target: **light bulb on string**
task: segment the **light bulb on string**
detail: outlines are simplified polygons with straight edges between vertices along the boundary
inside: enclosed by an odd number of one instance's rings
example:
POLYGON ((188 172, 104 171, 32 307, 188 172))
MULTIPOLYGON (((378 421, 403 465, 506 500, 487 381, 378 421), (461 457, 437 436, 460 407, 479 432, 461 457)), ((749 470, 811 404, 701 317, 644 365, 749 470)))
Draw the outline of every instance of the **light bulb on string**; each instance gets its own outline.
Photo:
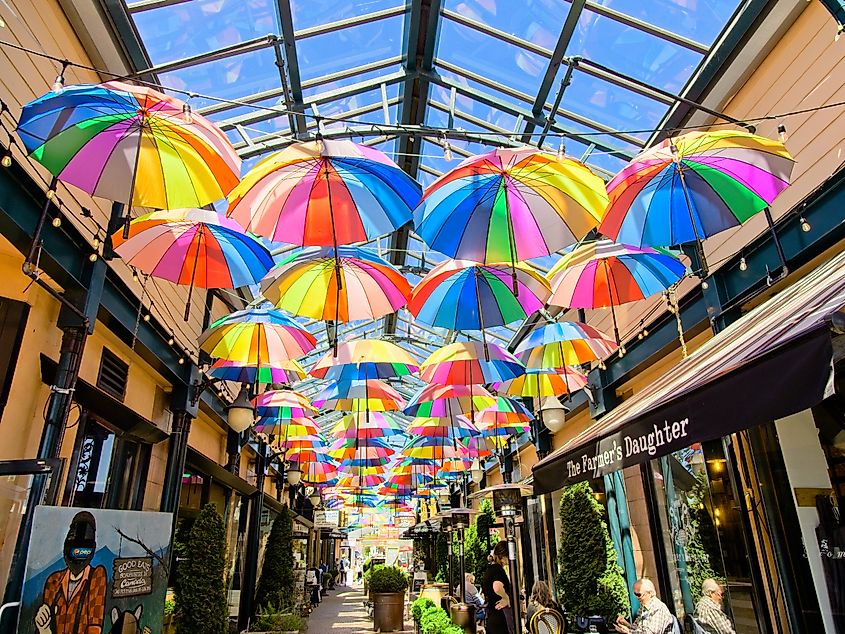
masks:
POLYGON ((810 224, 806 219, 805 217, 801 216, 799 219, 800 224, 802 232, 808 233, 811 229, 812 228, 810 224))
POLYGON ((100 245, 100 241, 99 234, 96 234, 93 240, 93 246, 96 250, 100 245))
POLYGON ((52 92, 58 94, 63 92, 65 79, 64 74, 70 62, 64 61, 62 63, 62 67, 58 75, 51 86, 52 92))
POLYGON ((557 150, 557 158, 560 160, 564 158, 566 153, 566 147, 564 138, 562 136, 559 146, 557 150))
POLYGON ((181 365, 185 364, 184 363, 184 358, 180 356, 178 359, 178 363, 181 365))
POLYGON ((56 193, 54 189, 50 188, 51 189, 48 189, 46 193, 46 197, 48 200, 52 200, 55 196, 56 193))
POLYGON ((0 28, 4 28, 6 27, 6 23, 4 19, 0 15, 0 28))
POLYGON ((444 136, 443 143, 444 160, 450 163, 453 159, 452 149, 450 144, 448 140, 444 136))
POLYGON ((7 147, 2 153, 2 158, 0 158, 0 165, 5 168, 11 167, 13 161, 12 156, 11 149, 7 147))
POLYGON ((146 313, 143 318, 143 319, 145 322, 149 322, 151 317, 149 313, 146 313))
POLYGON ((182 107, 182 118, 185 124, 193 124, 192 108, 189 104, 185 103, 182 107))
POLYGON ((788 139, 788 135, 786 127, 784 124, 780 124, 777 126, 777 130, 779 137, 781 143, 785 143, 788 139))
POLYGON ((174 345, 175 340, 174 339, 173 335, 170 335, 170 336, 167 342, 170 346, 174 345))
POLYGON ((134 282, 138 282, 139 278, 137 271, 134 268, 132 274, 132 279, 134 282))
POLYGON ((742 271, 746 271, 748 267, 745 257, 741 257, 739 264, 739 270, 742 271))
POLYGON ((707 290, 709 287, 709 283, 705 280, 703 280, 701 284, 701 286, 703 290, 707 290))
POLYGON ((96 262, 98 258, 98 254, 96 252, 89 254, 89 261, 93 263, 94 262, 96 262))
POLYGON ((62 222, 61 217, 57 216, 52 220, 52 227, 57 228, 61 227, 62 222))

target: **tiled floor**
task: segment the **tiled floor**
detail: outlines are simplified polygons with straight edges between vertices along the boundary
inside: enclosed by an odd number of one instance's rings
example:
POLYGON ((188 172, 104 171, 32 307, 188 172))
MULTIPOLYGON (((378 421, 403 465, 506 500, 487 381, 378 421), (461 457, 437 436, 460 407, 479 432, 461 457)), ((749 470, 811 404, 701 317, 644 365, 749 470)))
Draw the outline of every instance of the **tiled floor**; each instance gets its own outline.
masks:
MULTIPOLYGON (((338 633, 347 634, 373 633, 373 621, 368 617, 364 604, 366 597, 360 588, 338 587, 325 596, 323 601, 316 609, 308 619, 308 634, 338 633)), ((405 621, 406 632, 413 632, 412 624, 409 619, 405 621)))

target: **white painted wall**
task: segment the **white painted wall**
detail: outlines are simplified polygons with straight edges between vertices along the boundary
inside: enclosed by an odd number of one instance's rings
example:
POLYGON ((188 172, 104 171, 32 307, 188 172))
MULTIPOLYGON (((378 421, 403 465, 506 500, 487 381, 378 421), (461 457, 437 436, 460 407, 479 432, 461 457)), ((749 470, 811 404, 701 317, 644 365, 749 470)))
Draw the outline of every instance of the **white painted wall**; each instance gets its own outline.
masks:
MULTIPOLYGON (((775 423, 786 468, 795 503, 794 488, 830 488, 831 484, 827 469, 827 463, 819 439, 813 416, 809 409, 777 421, 775 423)), ((836 630, 832 618, 829 597, 824 575, 821 556, 815 531, 819 523, 818 513, 814 507, 798 507, 796 501, 796 507, 805 547, 824 623, 826 633, 835 634, 836 630)))

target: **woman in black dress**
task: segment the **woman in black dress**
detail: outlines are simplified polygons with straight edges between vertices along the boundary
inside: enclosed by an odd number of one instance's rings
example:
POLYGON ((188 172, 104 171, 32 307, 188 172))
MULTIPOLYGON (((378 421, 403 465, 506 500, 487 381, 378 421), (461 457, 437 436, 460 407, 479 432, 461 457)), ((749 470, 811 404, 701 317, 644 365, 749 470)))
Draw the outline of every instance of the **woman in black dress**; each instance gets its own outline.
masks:
POLYGON ((514 634, 512 630, 513 622, 511 600, 512 602, 512 590, 511 583, 504 569, 508 564, 508 545, 506 541, 500 541, 494 548, 492 554, 493 561, 488 564, 482 584, 482 589, 487 605, 487 614, 485 626, 486 634, 514 634))

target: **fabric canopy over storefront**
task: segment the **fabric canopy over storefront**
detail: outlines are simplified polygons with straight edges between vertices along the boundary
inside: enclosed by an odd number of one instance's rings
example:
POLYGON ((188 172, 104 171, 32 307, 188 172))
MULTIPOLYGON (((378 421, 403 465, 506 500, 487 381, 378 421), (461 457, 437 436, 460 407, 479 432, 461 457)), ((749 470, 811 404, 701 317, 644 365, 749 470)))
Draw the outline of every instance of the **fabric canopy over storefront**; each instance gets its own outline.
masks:
POLYGON ((697 442, 711 440, 813 407, 833 392, 833 349, 828 322, 830 315, 845 306, 845 253, 842 253, 753 310, 709 341, 672 369, 533 467, 534 494, 547 493, 575 482, 596 477, 676 451, 697 442))

